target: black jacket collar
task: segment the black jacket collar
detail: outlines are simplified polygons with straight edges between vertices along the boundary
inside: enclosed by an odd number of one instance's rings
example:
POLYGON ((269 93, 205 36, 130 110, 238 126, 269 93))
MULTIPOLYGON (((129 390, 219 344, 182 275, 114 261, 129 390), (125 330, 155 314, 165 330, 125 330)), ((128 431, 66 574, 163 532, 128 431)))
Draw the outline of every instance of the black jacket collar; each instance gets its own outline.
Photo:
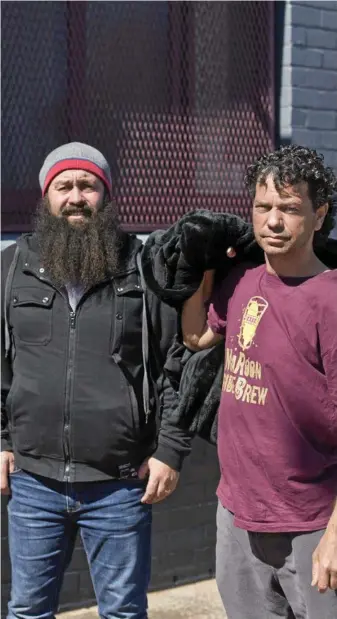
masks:
MULTIPOLYGON (((136 255, 142 246, 142 242, 134 235, 123 232, 123 242, 120 259, 120 263, 118 271, 114 274, 114 278, 124 276, 132 272, 136 271, 136 255)), ((16 241, 22 252, 23 258, 24 268, 35 273, 38 277, 42 272, 43 267, 39 255, 37 237, 35 233, 28 233, 23 235, 16 241)))

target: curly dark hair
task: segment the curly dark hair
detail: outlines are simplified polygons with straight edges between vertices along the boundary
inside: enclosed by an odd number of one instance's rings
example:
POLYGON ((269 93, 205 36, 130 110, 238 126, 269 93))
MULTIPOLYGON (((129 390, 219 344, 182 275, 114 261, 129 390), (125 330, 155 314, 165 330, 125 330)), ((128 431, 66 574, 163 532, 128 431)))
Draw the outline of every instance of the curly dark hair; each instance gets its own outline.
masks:
POLYGON ((327 236, 333 226, 332 209, 332 199, 337 190, 337 181, 335 173, 331 168, 324 165, 324 157, 315 150, 296 145, 289 145, 262 156, 253 164, 248 167, 245 179, 245 184, 253 198, 257 183, 265 184, 267 177, 271 175, 274 181, 276 189, 280 191, 285 185, 293 185, 302 182, 307 182, 309 196, 315 210, 324 204, 329 203, 329 211, 327 215, 321 232, 323 236, 327 236))

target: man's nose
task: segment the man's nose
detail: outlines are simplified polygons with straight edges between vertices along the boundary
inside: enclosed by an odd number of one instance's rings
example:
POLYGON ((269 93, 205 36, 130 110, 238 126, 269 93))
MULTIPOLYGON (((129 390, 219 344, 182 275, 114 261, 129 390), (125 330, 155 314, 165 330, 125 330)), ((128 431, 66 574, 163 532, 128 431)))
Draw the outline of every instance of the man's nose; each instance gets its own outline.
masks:
POLYGON ((79 188, 75 185, 74 185, 71 190, 69 194, 68 202, 72 204, 79 204, 84 202, 83 198, 82 193, 79 188))
POLYGON ((274 208, 273 208, 269 211, 268 216, 268 226, 272 229, 283 229, 284 225, 282 214, 278 209, 274 208))

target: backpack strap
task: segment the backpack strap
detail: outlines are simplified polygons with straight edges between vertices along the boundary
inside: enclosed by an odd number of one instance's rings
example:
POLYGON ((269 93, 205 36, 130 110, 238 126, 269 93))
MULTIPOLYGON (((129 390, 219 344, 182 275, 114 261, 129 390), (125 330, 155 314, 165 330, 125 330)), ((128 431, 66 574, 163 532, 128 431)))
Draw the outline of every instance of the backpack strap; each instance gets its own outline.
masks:
POLYGON ((20 252, 18 245, 16 245, 15 252, 7 274, 5 286, 4 298, 5 330, 5 356, 8 357, 10 353, 12 344, 9 323, 9 315, 10 299, 14 275, 18 261, 20 252))

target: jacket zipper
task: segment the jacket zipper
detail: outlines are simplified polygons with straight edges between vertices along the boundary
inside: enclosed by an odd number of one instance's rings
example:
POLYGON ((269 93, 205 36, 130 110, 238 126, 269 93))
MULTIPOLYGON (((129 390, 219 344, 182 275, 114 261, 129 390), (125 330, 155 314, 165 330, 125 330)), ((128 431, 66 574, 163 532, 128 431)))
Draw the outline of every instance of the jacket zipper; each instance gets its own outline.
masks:
MULTIPOLYGON (((70 319, 69 322, 69 337, 67 363, 65 399, 65 407, 63 433, 64 438, 63 441, 63 445, 65 460, 64 477, 64 481, 70 482, 71 449, 70 448, 70 404, 73 374, 74 362, 75 344, 76 312, 71 310, 69 314, 70 319)), ((32 273, 41 281, 46 282, 64 298, 69 308, 69 300, 64 294, 49 281, 44 276, 38 275, 33 271, 32 273)))
MULTIPOLYGON (((74 365, 75 349, 76 323, 76 312, 70 310, 69 315, 69 336, 67 362, 66 378, 65 401, 64 423, 63 430, 63 446, 65 459, 64 476, 64 481, 69 483, 70 479, 71 456, 70 441, 70 407, 74 365)), ((66 298, 64 294, 47 279, 39 274, 38 276, 35 271, 29 271, 40 280, 47 283, 55 290, 69 303, 68 298, 66 298)), ((145 412, 145 423, 148 423, 149 412, 145 412)), ((87 295, 83 295, 81 301, 83 301, 83 297, 87 295)))
POLYGON ((72 387, 74 364, 75 343, 76 327, 76 312, 72 311, 70 312, 69 331, 68 356, 67 360, 66 383, 65 408, 64 419, 64 452, 65 458, 64 481, 70 482, 71 451, 70 446, 70 404, 72 387))

